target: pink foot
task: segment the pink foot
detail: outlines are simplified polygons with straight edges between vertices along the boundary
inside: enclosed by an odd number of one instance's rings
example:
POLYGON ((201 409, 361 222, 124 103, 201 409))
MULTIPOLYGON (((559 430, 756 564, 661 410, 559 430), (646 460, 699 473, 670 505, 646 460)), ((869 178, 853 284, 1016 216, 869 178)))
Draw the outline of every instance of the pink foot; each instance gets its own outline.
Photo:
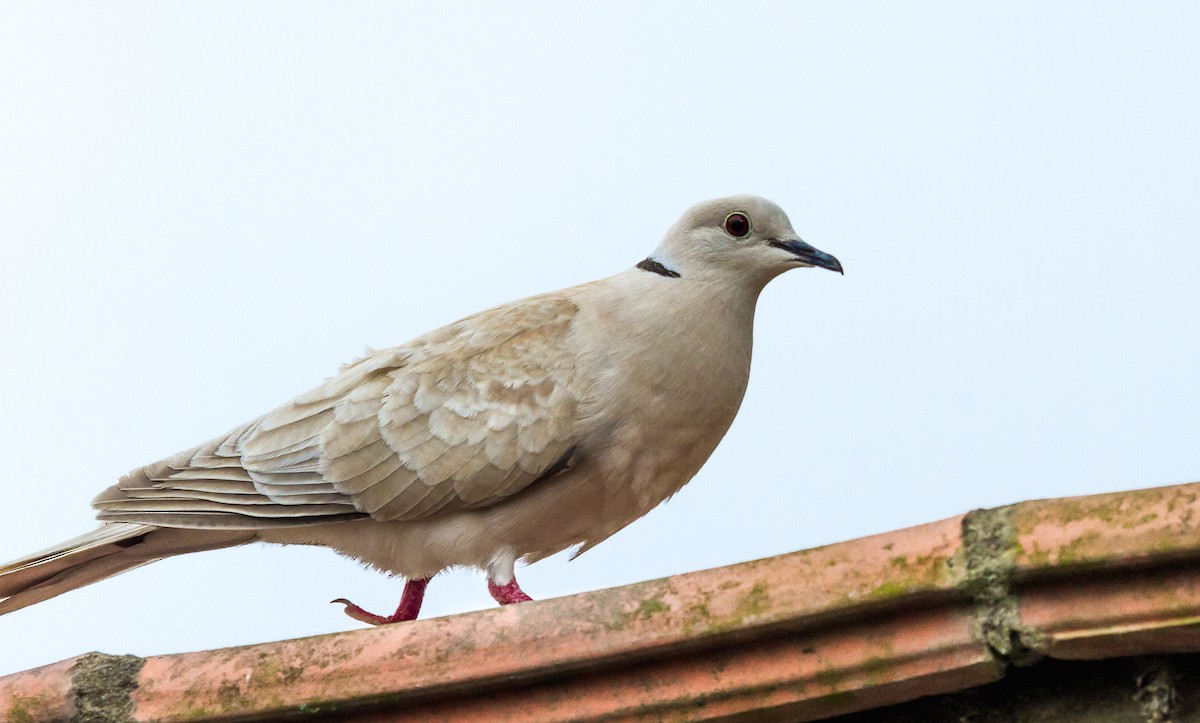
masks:
POLYGON ((504 585, 498 585, 490 579, 488 581, 488 589, 493 598, 501 605, 506 605, 523 602, 532 601, 532 598, 521 590, 515 578, 513 578, 510 582, 504 585))
POLYGON ((364 610, 360 607, 346 599, 342 598, 336 599, 330 602, 344 604, 344 613, 356 620, 372 625, 381 625, 417 619, 422 604, 425 591, 430 578, 408 579, 403 592, 401 600, 395 612, 390 616, 377 615, 364 610))

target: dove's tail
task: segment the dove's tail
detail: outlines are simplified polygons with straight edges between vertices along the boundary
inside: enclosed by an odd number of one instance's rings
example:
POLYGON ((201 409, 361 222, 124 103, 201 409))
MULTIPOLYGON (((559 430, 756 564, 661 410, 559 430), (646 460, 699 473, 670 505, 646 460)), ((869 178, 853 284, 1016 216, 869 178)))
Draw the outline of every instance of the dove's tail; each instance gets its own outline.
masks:
POLYGON ((174 529, 142 524, 114 522, 104 524, 92 531, 49 548, 0 566, 0 615, 40 602, 66 592, 170 556, 237 545, 254 540, 253 532, 244 531, 174 529))

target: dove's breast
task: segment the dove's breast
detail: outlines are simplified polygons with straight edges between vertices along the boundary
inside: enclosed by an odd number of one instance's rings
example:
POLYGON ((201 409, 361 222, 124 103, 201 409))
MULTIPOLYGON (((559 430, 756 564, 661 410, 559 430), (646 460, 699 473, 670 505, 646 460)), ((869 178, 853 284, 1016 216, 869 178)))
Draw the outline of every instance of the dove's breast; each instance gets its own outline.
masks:
POLYGON ((751 357, 754 298, 742 300, 728 293, 715 299, 702 288, 697 294, 680 281, 642 273, 647 279, 635 277, 631 297, 617 302, 606 298, 581 300, 577 333, 589 342, 580 356, 581 386, 591 391, 581 399, 581 416, 587 426, 580 445, 579 491, 572 496, 573 515, 588 519, 587 542, 593 545, 648 512, 686 484, 703 465, 733 422, 748 384, 751 357))

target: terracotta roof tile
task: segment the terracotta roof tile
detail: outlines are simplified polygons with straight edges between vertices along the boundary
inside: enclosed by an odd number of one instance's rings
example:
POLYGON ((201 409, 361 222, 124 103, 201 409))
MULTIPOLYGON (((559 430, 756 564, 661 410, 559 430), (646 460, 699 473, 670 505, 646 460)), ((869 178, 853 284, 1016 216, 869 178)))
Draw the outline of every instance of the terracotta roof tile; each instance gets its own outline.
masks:
POLYGON ((380 628, 235 648, 136 659, 93 654, 0 679, 0 720, 65 721, 107 684, 133 693, 109 696, 135 721, 244 720, 337 711, 341 720, 446 720, 512 721, 710 719, 811 720, 984 684, 1002 677, 1007 663, 1028 663, 1039 657, 1088 658, 1200 650, 1200 484, 1088 497, 1028 502, 782 556, 568 597, 380 628))

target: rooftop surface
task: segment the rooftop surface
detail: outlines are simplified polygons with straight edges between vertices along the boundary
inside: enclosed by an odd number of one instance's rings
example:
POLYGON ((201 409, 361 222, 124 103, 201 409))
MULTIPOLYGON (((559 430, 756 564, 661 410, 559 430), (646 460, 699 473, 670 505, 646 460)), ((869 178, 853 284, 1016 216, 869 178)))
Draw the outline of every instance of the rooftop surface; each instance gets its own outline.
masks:
POLYGON ((750 562, 566 597, 371 629, 216 650, 140 658, 91 653, 0 679, 0 720, 27 723, 50 721, 223 721, 300 719, 357 721, 778 720, 816 720, 981 686, 1040 659, 1091 660, 1200 651, 1200 483, 1100 495, 1036 501, 974 512, 924 525, 750 562))

